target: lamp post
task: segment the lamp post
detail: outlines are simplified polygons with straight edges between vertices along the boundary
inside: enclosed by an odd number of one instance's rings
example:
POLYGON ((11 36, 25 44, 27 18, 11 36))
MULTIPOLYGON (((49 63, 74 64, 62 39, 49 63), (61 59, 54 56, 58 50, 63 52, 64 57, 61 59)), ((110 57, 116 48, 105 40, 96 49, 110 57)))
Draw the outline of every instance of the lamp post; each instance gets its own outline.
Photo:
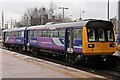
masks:
POLYGON ((108 12, 107 10, 108 14, 107 13, 108 16, 108 22, 109 20, 109 0, 108 1, 108 12))
POLYGON ((63 9, 63 23, 64 21, 64 10, 67 9, 69 9, 64 7, 59 7, 59 9, 63 9))
POLYGON ((82 13, 85 13, 85 11, 81 11, 80 9, 80 20, 82 20, 82 13))
POLYGON ((2 10, 2 25, 1 29, 4 29, 4 12, 2 10))

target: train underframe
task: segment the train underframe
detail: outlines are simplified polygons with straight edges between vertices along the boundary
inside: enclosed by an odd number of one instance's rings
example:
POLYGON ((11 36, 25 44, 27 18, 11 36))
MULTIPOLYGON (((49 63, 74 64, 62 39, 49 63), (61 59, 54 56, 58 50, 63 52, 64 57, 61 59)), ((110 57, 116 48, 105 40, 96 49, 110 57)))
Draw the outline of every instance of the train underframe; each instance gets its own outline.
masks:
POLYGON ((81 54, 62 52, 59 50, 59 51, 47 49, 35 47, 29 46, 24 47, 23 45, 13 44, 9 44, 5 43, 2 45, 8 49, 10 49, 10 48, 18 50, 19 52, 26 51, 31 53, 34 57, 39 57, 42 53, 42 55, 46 55, 54 57, 59 58, 66 61, 66 62, 73 63, 80 63, 93 65, 96 64, 101 64, 105 63, 106 64, 110 64, 111 62, 115 63, 114 62, 112 59, 112 55, 83 55, 81 52, 81 54))

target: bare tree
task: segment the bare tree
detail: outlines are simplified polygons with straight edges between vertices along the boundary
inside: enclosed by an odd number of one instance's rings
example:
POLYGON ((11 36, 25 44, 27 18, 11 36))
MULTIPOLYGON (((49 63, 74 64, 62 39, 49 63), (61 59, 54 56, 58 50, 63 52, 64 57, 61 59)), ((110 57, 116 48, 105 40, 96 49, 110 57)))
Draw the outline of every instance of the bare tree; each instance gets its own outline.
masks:
POLYGON ((50 2, 49 5, 49 9, 48 14, 49 12, 49 17, 51 20, 53 13, 54 15, 54 12, 57 8, 56 4, 54 2, 50 2))
MULTIPOLYGON (((18 24, 19 27, 24 26, 38 25, 45 24, 50 21, 53 21, 51 20, 54 13, 55 18, 56 21, 54 22, 59 21, 57 22, 62 22, 62 15, 60 12, 59 14, 57 10, 56 12, 57 7, 55 3, 54 2, 50 2, 49 7, 49 9, 45 8, 46 7, 36 8, 37 7, 33 8, 27 9, 21 18, 20 22, 18 24), (49 20, 48 18, 49 15, 49 20)), ((71 19, 67 17, 65 20, 66 20, 66 22, 70 20, 71 19)))
POLYGON ((22 25, 26 26, 30 25, 30 21, 32 15, 33 16, 32 12, 33 14, 33 10, 31 9, 27 9, 23 15, 20 22, 21 22, 22 25))
POLYGON ((43 19, 47 19, 47 14, 48 16, 46 9, 47 8, 41 7, 42 8, 38 8, 34 7, 36 8, 27 9, 23 15, 21 20, 21 24, 25 26, 32 25, 37 25, 44 24, 48 21, 43 19))

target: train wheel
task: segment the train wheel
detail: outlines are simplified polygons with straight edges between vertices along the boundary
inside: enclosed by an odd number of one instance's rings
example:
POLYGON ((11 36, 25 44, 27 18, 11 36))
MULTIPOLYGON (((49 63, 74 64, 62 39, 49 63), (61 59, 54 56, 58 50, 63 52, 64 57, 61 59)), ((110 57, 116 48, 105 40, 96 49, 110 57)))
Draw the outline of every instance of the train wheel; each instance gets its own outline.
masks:
POLYGON ((18 48, 19 52, 22 52, 22 46, 19 46, 18 48))
POLYGON ((32 54, 34 57, 38 57, 38 52, 37 48, 32 48, 31 50, 32 54))
POLYGON ((75 63, 75 58, 74 54, 72 54, 66 53, 66 59, 65 60, 70 63, 74 63, 73 64, 75 63))
POLYGON ((9 51, 9 46, 7 48, 9 51))

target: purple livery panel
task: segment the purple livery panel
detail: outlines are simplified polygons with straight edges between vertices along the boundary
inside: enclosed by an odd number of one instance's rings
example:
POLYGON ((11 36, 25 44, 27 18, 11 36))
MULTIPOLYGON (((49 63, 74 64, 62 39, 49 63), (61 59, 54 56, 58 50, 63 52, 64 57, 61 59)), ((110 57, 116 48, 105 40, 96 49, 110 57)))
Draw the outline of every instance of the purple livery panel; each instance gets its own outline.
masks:
POLYGON ((38 36, 37 40, 40 47, 46 48, 59 51, 64 51, 64 45, 58 45, 56 44, 54 39, 52 38, 39 37, 38 36))
POLYGON ((5 40, 6 43, 15 44, 16 37, 12 36, 8 37, 6 37, 6 42, 5 40))
POLYGON ((24 45, 24 37, 16 37, 16 42, 15 43, 20 45, 24 45))
MULTIPOLYGON (((63 43, 63 40, 60 40, 59 38, 50 38, 50 37, 31 37, 29 41, 30 46, 34 46, 34 47, 40 47, 40 48, 50 49, 50 50, 59 51, 59 52, 64 52, 65 51, 64 43, 63 43), (62 41, 62 42, 61 42, 62 41)), ((82 47, 81 46, 74 46, 74 49, 73 50, 74 50, 74 53, 81 54, 82 53, 82 47)))
POLYGON ((73 48, 74 53, 78 54, 82 54, 82 47, 74 46, 74 50, 73 48))
POLYGON ((60 43, 59 39, 56 38, 54 40, 53 38, 48 38, 48 37, 31 37, 29 41, 30 46, 34 46, 34 47, 46 48, 46 49, 51 49, 51 50, 60 51, 63 52, 64 51, 64 45, 62 45, 62 43, 60 43), (59 42, 58 41, 59 41, 59 42), (56 44, 57 43, 57 44, 56 44), (61 44, 61 45, 60 45, 61 44))
POLYGON ((14 44, 24 45, 24 37, 20 37, 10 36, 11 37, 6 37, 5 43, 14 44))

